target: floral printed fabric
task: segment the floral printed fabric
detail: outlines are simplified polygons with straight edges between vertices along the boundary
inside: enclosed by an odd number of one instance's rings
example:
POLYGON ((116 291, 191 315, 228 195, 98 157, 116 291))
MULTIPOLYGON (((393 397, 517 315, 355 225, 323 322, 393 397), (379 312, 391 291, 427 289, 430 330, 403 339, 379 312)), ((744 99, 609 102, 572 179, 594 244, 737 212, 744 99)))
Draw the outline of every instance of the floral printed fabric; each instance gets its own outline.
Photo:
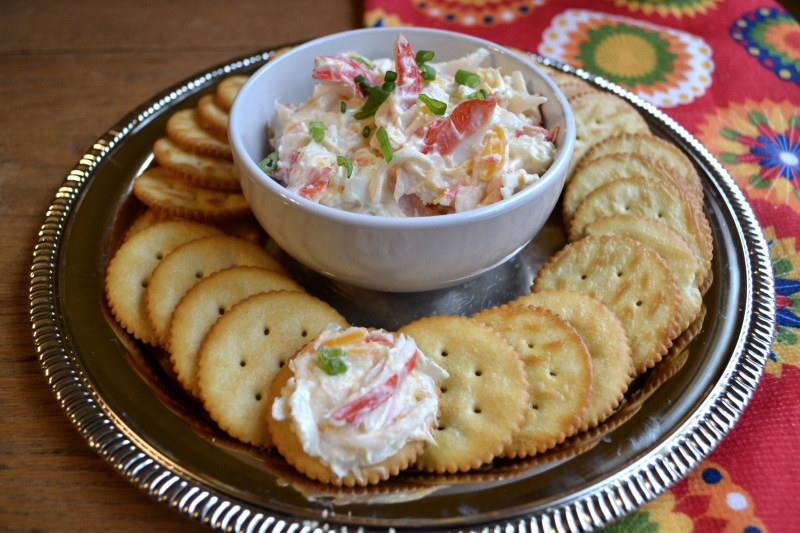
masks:
POLYGON ((663 110, 693 134, 722 162, 750 202, 769 243, 776 281, 777 329, 766 371, 752 401, 731 433, 688 477, 644 507, 607 530, 621 532, 677 531, 754 533, 769 531, 800 531, 800 357, 800 26, 784 8, 768 0, 365 0, 364 23, 368 26, 427 26, 472 34, 495 42, 549 56, 600 75, 620 85, 663 110))

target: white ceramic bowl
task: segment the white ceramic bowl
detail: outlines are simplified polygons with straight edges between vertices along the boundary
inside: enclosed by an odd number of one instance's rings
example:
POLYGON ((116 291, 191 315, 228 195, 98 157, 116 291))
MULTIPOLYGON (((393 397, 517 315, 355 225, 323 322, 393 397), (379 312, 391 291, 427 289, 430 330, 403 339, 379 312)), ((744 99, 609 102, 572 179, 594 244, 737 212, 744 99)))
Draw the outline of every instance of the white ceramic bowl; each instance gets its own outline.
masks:
POLYGON ((550 215, 562 190, 574 144, 574 121, 567 101, 554 83, 530 61, 491 42, 456 33, 430 29, 405 27, 364 29, 335 34, 308 42, 278 57, 255 72, 239 92, 229 116, 229 137, 244 193, 255 215, 268 234, 290 255, 313 270, 339 281, 370 289, 397 292, 422 291, 450 286, 471 279, 511 258, 536 235, 550 215), (264 173, 257 165, 271 150, 268 141, 267 125, 274 112, 274 101, 299 104, 309 98, 316 83, 311 77, 315 56, 353 52, 372 59, 390 56, 395 39, 400 31, 408 38, 414 50, 434 50, 437 62, 461 57, 482 46, 490 51, 489 64, 501 68, 505 72, 522 71, 530 90, 548 98, 542 109, 546 127, 559 126, 558 154, 550 169, 536 182, 508 199, 470 211, 438 216, 410 218, 382 217, 351 213, 315 203, 289 191, 264 173))

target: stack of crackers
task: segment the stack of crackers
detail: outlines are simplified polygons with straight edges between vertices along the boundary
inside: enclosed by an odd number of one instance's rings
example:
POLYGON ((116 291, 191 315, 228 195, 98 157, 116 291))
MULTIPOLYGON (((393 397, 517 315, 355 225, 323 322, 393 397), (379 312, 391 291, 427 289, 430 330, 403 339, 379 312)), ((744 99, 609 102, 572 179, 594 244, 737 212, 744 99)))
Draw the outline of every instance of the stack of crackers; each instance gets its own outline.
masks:
POLYGON ((238 220, 251 218, 252 214, 241 190, 238 175, 233 162, 232 150, 227 138, 228 114, 237 93, 247 78, 239 75, 226 78, 218 85, 214 94, 207 94, 200 99, 196 106, 175 111, 168 119, 166 125, 166 135, 154 142, 153 151, 155 163, 135 180, 133 190, 135 196, 159 215, 211 222, 238 220))
MULTIPOLYGON (((503 459, 512 461, 540 455, 601 427, 624 404, 631 381, 652 371, 663 358, 681 352, 703 324, 703 295, 711 283, 712 238, 703 209, 703 187, 691 162, 673 144, 652 135, 646 122, 628 102, 554 69, 550 74, 567 95, 575 115, 578 140, 561 206, 569 243, 546 262, 535 278, 529 294, 470 316, 443 315, 421 318, 397 330, 412 337, 424 353, 450 374, 441 384, 441 411, 434 441, 411 466, 438 475, 472 471, 503 459)), ((149 208, 132 226, 107 267, 106 297, 116 321, 141 343, 166 350, 176 382, 207 411, 211 419, 234 439, 257 448, 273 448, 268 409, 281 387, 270 387, 280 368, 328 324, 349 325, 342 315, 328 304, 306 293, 281 263, 266 251, 241 194, 226 139, 227 109, 245 78, 236 75, 221 81, 214 94, 202 97, 196 108, 180 110, 169 118, 166 135, 153 146, 156 165, 136 179, 133 194, 149 208)), ((327 475, 314 478, 336 485, 352 485, 356 481, 327 475)), ((670 377, 665 370, 653 386, 670 377)))

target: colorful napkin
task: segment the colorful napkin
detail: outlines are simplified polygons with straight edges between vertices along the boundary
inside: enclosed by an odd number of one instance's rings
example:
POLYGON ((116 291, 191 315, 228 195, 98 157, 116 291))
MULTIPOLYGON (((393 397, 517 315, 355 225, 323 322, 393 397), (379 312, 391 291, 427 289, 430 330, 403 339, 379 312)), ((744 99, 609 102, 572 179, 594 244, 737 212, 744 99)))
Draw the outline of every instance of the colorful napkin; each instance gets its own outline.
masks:
POLYGON ((744 533, 800 531, 800 282, 800 73, 800 26, 785 9, 768 0, 365 0, 364 23, 368 26, 425 26, 461 32, 564 61, 609 79, 657 106, 691 132, 720 160, 748 198, 769 243, 776 279, 777 329, 766 371, 750 404, 731 433, 689 476, 647 505, 606 530, 624 532, 739 532, 744 533))

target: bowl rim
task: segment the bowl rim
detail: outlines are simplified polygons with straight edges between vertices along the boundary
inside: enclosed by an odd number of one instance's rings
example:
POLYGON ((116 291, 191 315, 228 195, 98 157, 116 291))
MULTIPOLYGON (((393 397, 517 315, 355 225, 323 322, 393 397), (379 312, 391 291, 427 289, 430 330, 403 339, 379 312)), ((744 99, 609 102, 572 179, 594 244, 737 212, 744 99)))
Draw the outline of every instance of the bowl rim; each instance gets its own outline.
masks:
POLYGON ((540 178, 512 196, 498 202, 466 211, 437 216, 399 217, 356 213, 317 203, 293 193, 262 171, 244 149, 241 130, 237 127, 242 108, 241 99, 235 99, 229 115, 229 139, 237 166, 244 166, 257 184, 282 199, 285 204, 291 204, 313 216, 346 225, 396 229, 426 229, 458 226, 490 219, 521 207, 538 196, 543 188, 555 179, 560 171, 567 173, 575 142, 575 129, 573 113, 567 99, 553 80, 531 60, 503 46, 488 40, 461 33, 433 28, 394 26, 392 27, 364 28, 334 33, 314 39, 297 46, 268 62, 253 73, 241 88, 239 95, 251 90, 258 78, 267 75, 274 65, 291 60, 293 56, 308 48, 319 46, 331 41, 350 37, 356 34, 365 35, 395 34, 404 33, 412 36, 416 34, 441 35, 468 42, 478 47, 487 48, 493 53, 509 57, 533 71, 553 92, 567 124, 562 147, 558 151, 552 164, 540 178))

